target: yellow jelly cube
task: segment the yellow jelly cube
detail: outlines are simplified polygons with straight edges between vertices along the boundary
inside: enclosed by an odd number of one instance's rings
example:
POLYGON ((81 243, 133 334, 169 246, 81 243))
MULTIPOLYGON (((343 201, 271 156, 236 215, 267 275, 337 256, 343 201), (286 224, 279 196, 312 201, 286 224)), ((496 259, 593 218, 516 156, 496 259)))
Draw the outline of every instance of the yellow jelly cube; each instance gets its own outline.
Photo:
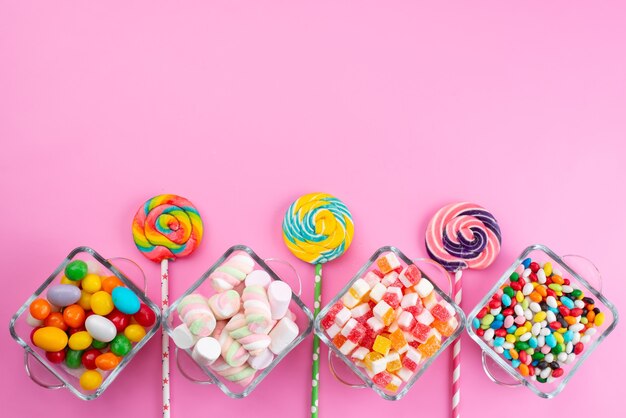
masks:
POLYGON ((378 335, 375 340, 374 344, 373 345, 373 350, 385 356, 389 353, 391 346, 391 340, 380 335, 378 335))
POLYGON ((401 352, 405 346, 409 345, 408 344, 404 335, 404 332, 400 329, 399 328, 391 334, 389 338, 391 342, 391 345, 395 351, 401 352))
POLYGON ((386 370, 391 373, 401 369, 402 367, 402 363, 400 357, 400 356, 397 352, 393 351, 386 356, 387 365, 386 366, 386 370))

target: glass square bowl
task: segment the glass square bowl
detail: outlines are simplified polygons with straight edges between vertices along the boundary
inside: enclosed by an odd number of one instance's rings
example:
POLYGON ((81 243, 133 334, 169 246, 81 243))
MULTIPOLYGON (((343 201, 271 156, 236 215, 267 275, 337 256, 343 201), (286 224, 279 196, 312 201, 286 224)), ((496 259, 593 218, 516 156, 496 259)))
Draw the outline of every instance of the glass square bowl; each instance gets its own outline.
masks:
MULTIPOLYGON (((197 362, 192 356, 192 349, 183 349, 176 348, 176 360, 178 368, 185 377, 195 383, 204 384, 215 384, 227 395, 232 398, 239 399, 248 396, 282 360, 286 356, 310 334, 312 330, 313 317, 311 312, 302 301, 297 293, 293 290, 288 309, 295 315, 294 321, 298 327, 299 335, 279 353, 265 369, 257 371, 252 380, 247 380, 243 386, 237 383, 230 381, 219 374, 209 366, 197 362)), ((272 281, 285 281, 267 264, 274 263, 280 263, 291 268, 299 281, 297 273, 289 263, 275 259, 261 259, 250 247, 243 245, 235 245, 227 250, 200 278, 187 289, 182 296, 172 303, 164 314, 164 326, 170 337, 174 338, 174 329, 182 323, 177 309, 182 300, 188 295, 198 293, 208 298, 216 293, 211 284, 210 275, 219 267, 231 258, 238 254, 244 253, 250 256, 255 263, 254 270, 262 270, 268 273, 272 281)), ((237 286, 234 290, 242 291, 237 286)))
MULTIPOLYGON (((577 256, 566 256, 560 257, 545 246, 537 244, 528 247, 522 253, 512 264, 493 287, 468 316, 467 325, 467 331, 471 337, 483 350, 483 364, 485 371, 492 381, 509 386, 524 385, 542 398, 552 398, 562 391, 566 385, 587 358, 597 347, 614 329, 618 321, 618 314, 614 305, 606 299, 599 289, 600 285, 592 286, 589 281, 598 281, 599 273, 593 264, 587 259, 577 256), (560 286, 560 283, 552 283, 550 278, 556 275, 563 279, 569 281, 569 286, 574 290, 580 290, 582 294, 566 292, 560 296, 556 294, 557 308, 553 302, 549 307, 545 300, 552 294, 546 296, 539 306, 542 312, 552 308, 552 312, 561 324, 561 329, 552 329, 551 334, 565 336, 567 331, 572 331, 561 344, 555 338, 557 349, 551 349, 550 353, 541 353, 547 356, 549 354, 553 356, 547 360, 556 361, 562 370, 558 372, 560 376, 556 377, 552 376, 553 371, 546 371, 545 383, 539 380, 544 380, 540 373, 538 376, 529 372, 524 368, 523 373, 520 369, 521 364, 513 367, 513 360, 519 360, 511 356, 509 346, 504 347, 505 343, 516 344, 522 341, 523 336, 516 336, 515 342, 506 340, 495 342, 496 335, 487 337, 487 341, 479 335, 487 332, 491 325, 483 324, 484 314, 498 314, 497 303, 492 306, 488 306, 497 292, 502 301, 505 288, 507 297, 514 293, 514 300, 517 295, 517 289, 510 290, 506 289, 511 283, 510 277, 519 283, 520 279, 524 281, 520 292, 524 295, 530 291, 528 295, 529 301, 533 293, 530 288, 524 293, 523 286, 535 281, 536 276, 529 276, 534 273, 527 265, 529 261, 538 263, 537 267, 541 267, 538 282, 543 282, 545 278, 544 266, 548 261, 551 265, 552 276, 548 275, 550 285, 556 284, 560 286), (577 304, 573 307, 582 310, 582 315, 588 324, 596 320, 597 313, 602 312, 605 319, 601 324, 598 322, 588 329, 577 330, 583 326, 580 319, 577 321, 565 311, 565 317, 560 310, 564 307, 561 296, 568 296, 567 305, 572 301, 577 304), (506 383, 494 375, 488 366, 486 355, 514 379, 514 383, 506 383), (582 343, 582 351, 577 355, 572 356, 568 354, 569 343, 572 343, 570 352, 575 354, 576 346, 578 342, 582 343), (595 312, 588 317, 590 305, 588 301, 593 304, 595 312), (560 361, 565 358, 562 353, 568 355, 568 360, 560 361), (510 360, 506 358, 504 352, 509 353, 510 360), (580 275, 584 270, 586 278, 580 275), (577 332, 580 337, 575 337, 577 332), (570 336, 574 337, 569 342, 570 336), (562 359, 557 359, 560 354, 562 359), (582 265, 580 261, 586 262, 582 265), (485 312, 484 307, 488 307, 485 312), (569 322, 565 319, 569 318, 569 322)), ((540 360, 545 360, 545 358, 536 358, 531 355, 525 360, 536 370, 557 370, 557 363, 551 367, 548 361, 548 367, 541 368, 540 360)), ((531 310, 532 318, 524 317, 531 325, 542 322, 535 315, 535 311, 531 310)), ((533 339, 539 339, 543 332, 537 334, 531 327, 529 343, 533 339)), ((525 344, 522 348, 513 351, 524 351, 528 353, 535 353, 534 348, 525 349, 525 344)), ((553 286, 552 290, 562 292, 559 288, 553 286)), ((513 307, 513 316, 519 316, 513 307)), ((519 323, 520 327, 525 327, 525 324, 519 323)), ((554 341, 550 341, 551 346, 554 341)), ((533 341, 531 345, 536 345, 533 341)))
MULTIPOLYGON (((342 382, 354 387, 369 387, 384 399, 393 401, 402 399, 415 383, 436 359, 460 334, 465 326, 465 315, 459 306, 455 304, 453 300, 433 282, 432 277, 425 273, 424 268, 427 264, 436 265, 448 280, 451 287, 450 276, 442 267, 432 261, 423 259, 417 260, 412 260, 395 247, 387 246, 378 249, 367 261, 344 287, 321 311, 314 323, 315 332, 329 348, 329 366, 334 375, 342 382), (418 303, 427 304, 423 311, 429 312, 432 307, 431 303, 446 305, 450 316, 456 324, 449 331, 449 337, 442 336, 439 348, 427 358, 423 356, 417 364, 415 372, 394 390, 390 390, 377 385, 366 369, 350 356, 343 354, 323 325, 326 318, 336 304, 341 302, 344 295, 349 295, 355 283, 377 268, 376 260, 389 254, 394 254, 400 262, 400 267, 404 269, 410 265, 416 265, 422 274, 418 284, 423 280, 431 281, 433 288, 426 298, 419 297, 418 303), (356 385, 350 384, 338 376, 333 365, 331 353, 342 360, 349 369, 362 380, 363 385, 356 385)), ((369 297, 369 291, 360 299, 359 304, 365 303, 369 297)), ((385 281, 391 275, 393 271, 380 280, 385 281)), ((403 363, 407 354, 404 353, 400 355, 403 363)), ((434 331, 430 331, 428 335, 432 335, 434 331)), ((416 347, 420 343, 414 343, 416 347)), ((398 310, 396 309, 396 318, 398 310)))
POLYGON ((78 247, 70 252, 57 268, 14 314, 10 322, 10 332, 15 341, 25 349, 24 358, 26 371, 33 381, 41 386, 51 389, 66 388, 82 400, 92 400, 98 398, 112 383, 133 358, 158 330, 160 326, 160 310, 145 294, 145 276, 143 277, 144 283, 144 289, 140 289, 130 280, 128 275, 121 271, 122 266, 127 273, 133 269, 139 269, 140 274, 132 277, 140 277, 144 274, 135 263, 127 259, 119 258, 107 260, 90 247, 78 247), (131 351, 125 355, 118 365, 111 371, 98 370, 103 376, 103 380, 100 386, 95 390, 91 391, 83 389, 79 383, 79 377, 85 369, 82 365, 77 369, 71 369, 65 366, 64 362, 60 364, 53 363, 48 360, 44 351, 34 345, 31 341, 30 335, 34 327, 29 324, 29 307, 32 301, 41 296, 45 298, 45 292, 53 285, 60 284, 67 264, 75 260, 82 260, 88 264, 90 273, 96 272, 100 275, 114 276, 120 280, 137 295, 141 303, 146 304, 154 314, 156 319, 155 323, 146 331, 146 335, 137 343, 133 345, 131 351), (42 369, 42 365, 52 375, 43 380, 36 369, 42 369), (31 357, 39 363, 31 364, 31 357), (50 377, 54 377, 54 383, 50 382, 50 377))

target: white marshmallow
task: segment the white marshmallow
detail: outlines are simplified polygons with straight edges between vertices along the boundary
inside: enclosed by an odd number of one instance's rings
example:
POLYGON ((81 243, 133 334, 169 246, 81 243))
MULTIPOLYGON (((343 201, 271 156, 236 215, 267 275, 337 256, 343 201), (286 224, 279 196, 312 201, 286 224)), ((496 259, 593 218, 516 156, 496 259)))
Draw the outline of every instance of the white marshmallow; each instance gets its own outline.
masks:
POLYGON ((177 326, 172 332, 171 336, 174 342, 177 347, 183 349, 187 349, 192 348, 196 340, 194 336, 184 323, 177 326))
POLYGON ((220 356, 221 352, 221 347, 219 343, 215 338, 209 337, 203 337, 198 340, 195 345, 192 352, 192 356, 195 361, 199 364, 207 366, 211 364, 220 356))
POLYGON ((267 289, 270 284, 272 280, 270 276, 266 271, 262 270, 253 270, 245 279, 245 286, 252 286, 257 285, 267 289))
POLYGON ((299 329, 296 323, 287 317, 283 317, 276 325, 269 334, 271 341, 269 348, 274 354, 279 354, 299 335, 299 329))
POLYGON ((371 309, 368 303, 363 303, 359 305, 358 305, 352 309, 351 310, 351 315, 353 318, 357 318, 362 316, 368 313, 371 309))
POLYGON ((277 320, 284 317, 291 301, 292 293, 291 288, 284 282, 276 280, 269 284, 267 291, 267 295, 271 310, 272 319, 277 320))
POLYGON ((404 308, 411 306, 416 306, 418 301, 418 297, 419 297, 417 293, 408 293, 403 296, 401 301, 401 305, 400 306, 404 308))
POLYGON ((267 368, 271 364, 275 357, 269 349, 264 349, 260 354, 253 356, 248 357, 248 364, 256 370, 261 370, 267 368))
POLYGON ((426 309, 424 309, 420 314, 416 316, 417 321, 418 321, 423 324, 429 326, 433 321, 434 323, 434 318, 430 312, 426 309))

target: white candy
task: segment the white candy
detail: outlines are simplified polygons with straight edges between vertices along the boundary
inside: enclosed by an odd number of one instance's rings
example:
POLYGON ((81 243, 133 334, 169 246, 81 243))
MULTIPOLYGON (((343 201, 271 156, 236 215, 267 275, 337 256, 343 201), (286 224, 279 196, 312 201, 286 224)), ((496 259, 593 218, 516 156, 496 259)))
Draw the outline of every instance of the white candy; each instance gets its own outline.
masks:
POLYGON ((553 308, 557 308, 558 306, 556 299, 552 296, 548 296, 546 299, 546 302, 548 306, 553 308))
POLYGON ((179 348, 183 349, 187 349, 192 348, 196 340, 194 336, 184 323, 177 326, 172 332, 171 336, 175 344, 179 348))
POLYGON ((355 294, 354 296, 360 299, 361 298, 365 296, 370 290, 370 286, 368 284, 364 279, 360 278, 355 281, 351 287, 351 289, 355 294))
POLYGON ((564 363, 567 360, 568 354, 564 352, 562 352, 558 354, 557 359, 560 363, 564 363))
POLYGON ((270 332, 269 334, 271 341, 269 348, 274 354, 279 354, 298 336, 299 332, 297 324, 288 317, 285 317, 280 320, 270 332))
POLYGON ((486 330, 483 336, 483 339, 486 341, 491 341, 494 337, 494 333, 495 333, 494 329, 490 328, 486 330))
POLYGON ((531 294, 534 289, 532 283, 526 283, 522 289, 522 293, 526 296, 531 294))
POLYGON ((390 351, 385 357, 386 362, 389 363, 395 361, 399 361, 400 359, 400 354, 399 356, 398 352, 390 351))
POLYGON ((520 342, 521 341, 528 341, 532 336, 531 332, 527 332, 523 334, 519 337, 520 342))
MULTIPOLYGON (((580 342, 581 337, 580 333, 574 333, 574 335, 571 342, 575 345, 576 344, 579 342, 580 342)), ((590 330, 592 329, 588 330, 587 329, 587 334, 590 330)))
POLYGON ((377 303, 373 310, 374 317, 375 317, 384 323, 383 317, 385 316, 390 309, 393 309, 386 302, 381 300, 381 301, 377 303))
POLYGON ((551 353, 549 353, 545 355, 544 360, 549 363, 553 362, 554 360, 554 355, 551 353))
POLYGON ((431 312, 425 309, 420 314, 416 316, 416 320, 423 324, 428 326, 434 322, 434 318, 431 313, 431 312))
POLYGON ((524 314, 524 310, 521 304, 516 304, 514 308, 514 311, 517 316, 523 316, 524 314))
POLYGON ((349 308, 353 308, 355 306, 360 303, 360 299, 357 298, 349 292, 348 292, 342 296, 342 301, 345 307, 349 308))
POLYGON ((497 346, 499 347, 495 347, 494 350, 496 353, 501 354, 504 352, 504 348, 501 346, 497 346))
POLYGON ((414 374, 410 369, 403 367, 400 370, 396 371, 396 375, 404 382, 408 382, 413 375, 414 374))
POLYGON ((267 295, 272 315, 271 319, 278 320, 285 316, 286 313, 292 298, 292 290, 285 282, 277 280, 269 284, 267 291, 267 295))
POLYGON ((540 347, 545 346, 545 336, 540 334, 537 338, 538 346, 540 347))
POLYGON ((514 348, 514 344, 512 343, 507 342, 503 343, 502 347, 505 349, 510 349, 514 348))
POLYGON ((351 310, 351 316, 354 318, 358 318, 363 316, 367 314, 371 309, 368 303, 361 303, 363 304, 358 305, 352 309, 351 310))
POLYGON ((387 262, 391 270, 394 270, 401 266, 401 264, 399 260, 395 254, 393 253, 389 253, 382 257, 387 260, 387 262))
POLYGON ((569 353, 567 357, 566 364, 571 364, 576 359, 576 355, 573 353, 569 353))
POLYGON ((539 323, 534 323, 531 329, 532 335, 536 336, 539 335, 539 334, 541 330, 541 324, 539 323))
POLYGON ((542 310, 540 306, 537 302, 531 302, 529 305, 530 310, 535 313, 537 313, 541 311, 542 310))
POLYGON ((557 268, 553 268, 552 276, 557 275, 562 277, 563 276, 562 272, 558 269, 557 268))
POLYGON ((253 369, 258 370, 262 370, 268 367, 273 361, 275 357, 273 353, 268 349, 264 349, 260 354, 253 356, 248 357, 248 363, 253 369))
POLYGON ((376 274, 371 271, 370 270, 363 278, 363 279, 368 285, 371 290, 376 284, 380 283, 381 279, 376 274))
POLYGON ((26 323, 33 328, 36 327, 43 325, 44 322, 35 318, 31 315, 29 311, 27 313, 26 319, 26 323))
POLYGON ((345 307, 341 307, 343 308, 336 314, 335 318, 335 322, 338 326, 343 327, 347 321, 351 318, 351 315, 350 310, 345 307))
POLYGON ((385 327, 384 323, 375 317, 370 317, 366 322, 369 327, 375 332, 380 332, 385 327))
POLYGON ((580 338, 580 342, 583 344, 586 344, 590 342, 591 336, 587 335, 585 335, 580 338))
POLYGON ((366 357, 365 356, 369 353, 369 350, 367 348, 363 347, 359 347, 353 352, 351 356, 353 359, 362 360, 366 357))
POLYGON ((533 271, 529 268, 527 268, 523 271, 522 276, 524 278, 528 278, 530 274, 533 271))
POLYGON ((490 312, 491 315, 496 316, 501 313, 501 308, 494 308, 496 309, 491 309, 490 312))
POLYGON ((586 306, 585 305, 584 301, 578 299, 574 301, 575 308, 576 307, 582 309, 586 306))
POLYGON ((422 278, 414 287, 414 288, 420 297, 423 298, 427 297, 434 289, 434 287, 432 283, 427 279, 426 278, 422 278))
POLYGON ((404 311, 400 315, 397 320, 398 324, 398 326, 404 330, 408 330, 409 329, 414 325, 415 321, 415 320, 412 314, 408 312, 404 311))
POLYGON ((386 370, 387 362, 385 357, 382 357, 382 358, 375 360, 371 362, 371 370, 374 375, 386 370))
POLYGON ((346 340, 342 345, 340 348, 340 352, 346 356, 350 354, 357 346, 357 344, 349 340, 346 340))
POLYGON ((340 328, 335 322, 331 327, 329 327, 326 331, 330 338, 334 338, 341 330, 341 326, 340 328))
POLYGON ((542 269, 541 269, 535 274, 537 275, 538 283, 541 284, 545 284, 547 279, 546 276, 545 271, 542 269))
POLYGON ((589 329, 585 332, 585 335, 592 336, 597 333, 597 329, 593 328, 591 328, 589 329))
POLYGON ((393 287, 388 287, 385 293, 386 294, 395 294, 397 297, 398 301, 401 301, 403 297, 403 295, 402 291, 399 287, 395 287, 391 286, 393 287))
POLYGON ((551 368, 548 367, 542 370, 541 369, 540 376, 541 378, 546 379, 550 376, 551 370, 552 372, 551 368))
POLYGON ((573 287, 572 287, 568 285, 562 285, 562 292, 565 293, 570 293, 574 290, 573 287))
POLYGON ((390 286, 396 282, 397 279, 398 281, 399 276, 397 272, 393 271, 384 276, 385 277, 381 280, 381 284, 382 284, 389 287, 390 286))
POLYGON ((378 302, 381 300, 387 289, 382 283, 377 283, 372 289, 370 292, 370 297, 373 301, 378 302))
POLYGON ((221 352, 221 347, 219 343, 215 338, 209 337, 203 337, 198 340, 195 344, 192 353, 192 357, 198 364, 202 365, 207 366, 213 363, 220 356, 221 352))
POLYGON ((548 322, 552 322, 556 321, 556 317, 555 313, 549 310, 548 310, 546 314, 546 318, 548 322))
POLYGON ((347 337, 358 324, 358 322, 353 318, 351 318, 345 325, 342 329, 340 334, 346 337, 347 337))
POLYGON ((253 270, 245 279, 245 287, 257 285, 262 287, 266 289, 272 281, 270 275, 264 270, 253 270))
MULTIPOLYGON (((570 326, 569 325, 569 330, 573 331, 574 332, 579 332, 581 331, 586 327, 582 324, 574 324, 570 326)), ((581 340, 582 342, 582 339, 581 340)))

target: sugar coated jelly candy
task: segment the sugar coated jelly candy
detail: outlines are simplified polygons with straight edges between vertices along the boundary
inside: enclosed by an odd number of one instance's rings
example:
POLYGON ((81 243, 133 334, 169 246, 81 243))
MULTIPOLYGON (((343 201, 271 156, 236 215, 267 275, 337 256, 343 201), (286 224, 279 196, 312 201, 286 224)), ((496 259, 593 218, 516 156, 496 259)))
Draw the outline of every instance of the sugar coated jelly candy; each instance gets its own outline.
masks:
POLYGON ((386 369, 386 363, 385 356, 377 352, 373 351, 365 355, 364 360, 363 358, 364 363, 368 370, 374 374, 380 373, 386 369))
POLYGON ((389 372, 385 371, 379 373, 374 375, 372 379, 375 384, 380 387, 385 388, 392 380, 392 376, 389 372))
POLYGON ((383 355, 387 355, 389 353, 391 346, 391 340, 388 339, 381 335, 378 335, 375 340, 373 346, 373 350, 383 355))

